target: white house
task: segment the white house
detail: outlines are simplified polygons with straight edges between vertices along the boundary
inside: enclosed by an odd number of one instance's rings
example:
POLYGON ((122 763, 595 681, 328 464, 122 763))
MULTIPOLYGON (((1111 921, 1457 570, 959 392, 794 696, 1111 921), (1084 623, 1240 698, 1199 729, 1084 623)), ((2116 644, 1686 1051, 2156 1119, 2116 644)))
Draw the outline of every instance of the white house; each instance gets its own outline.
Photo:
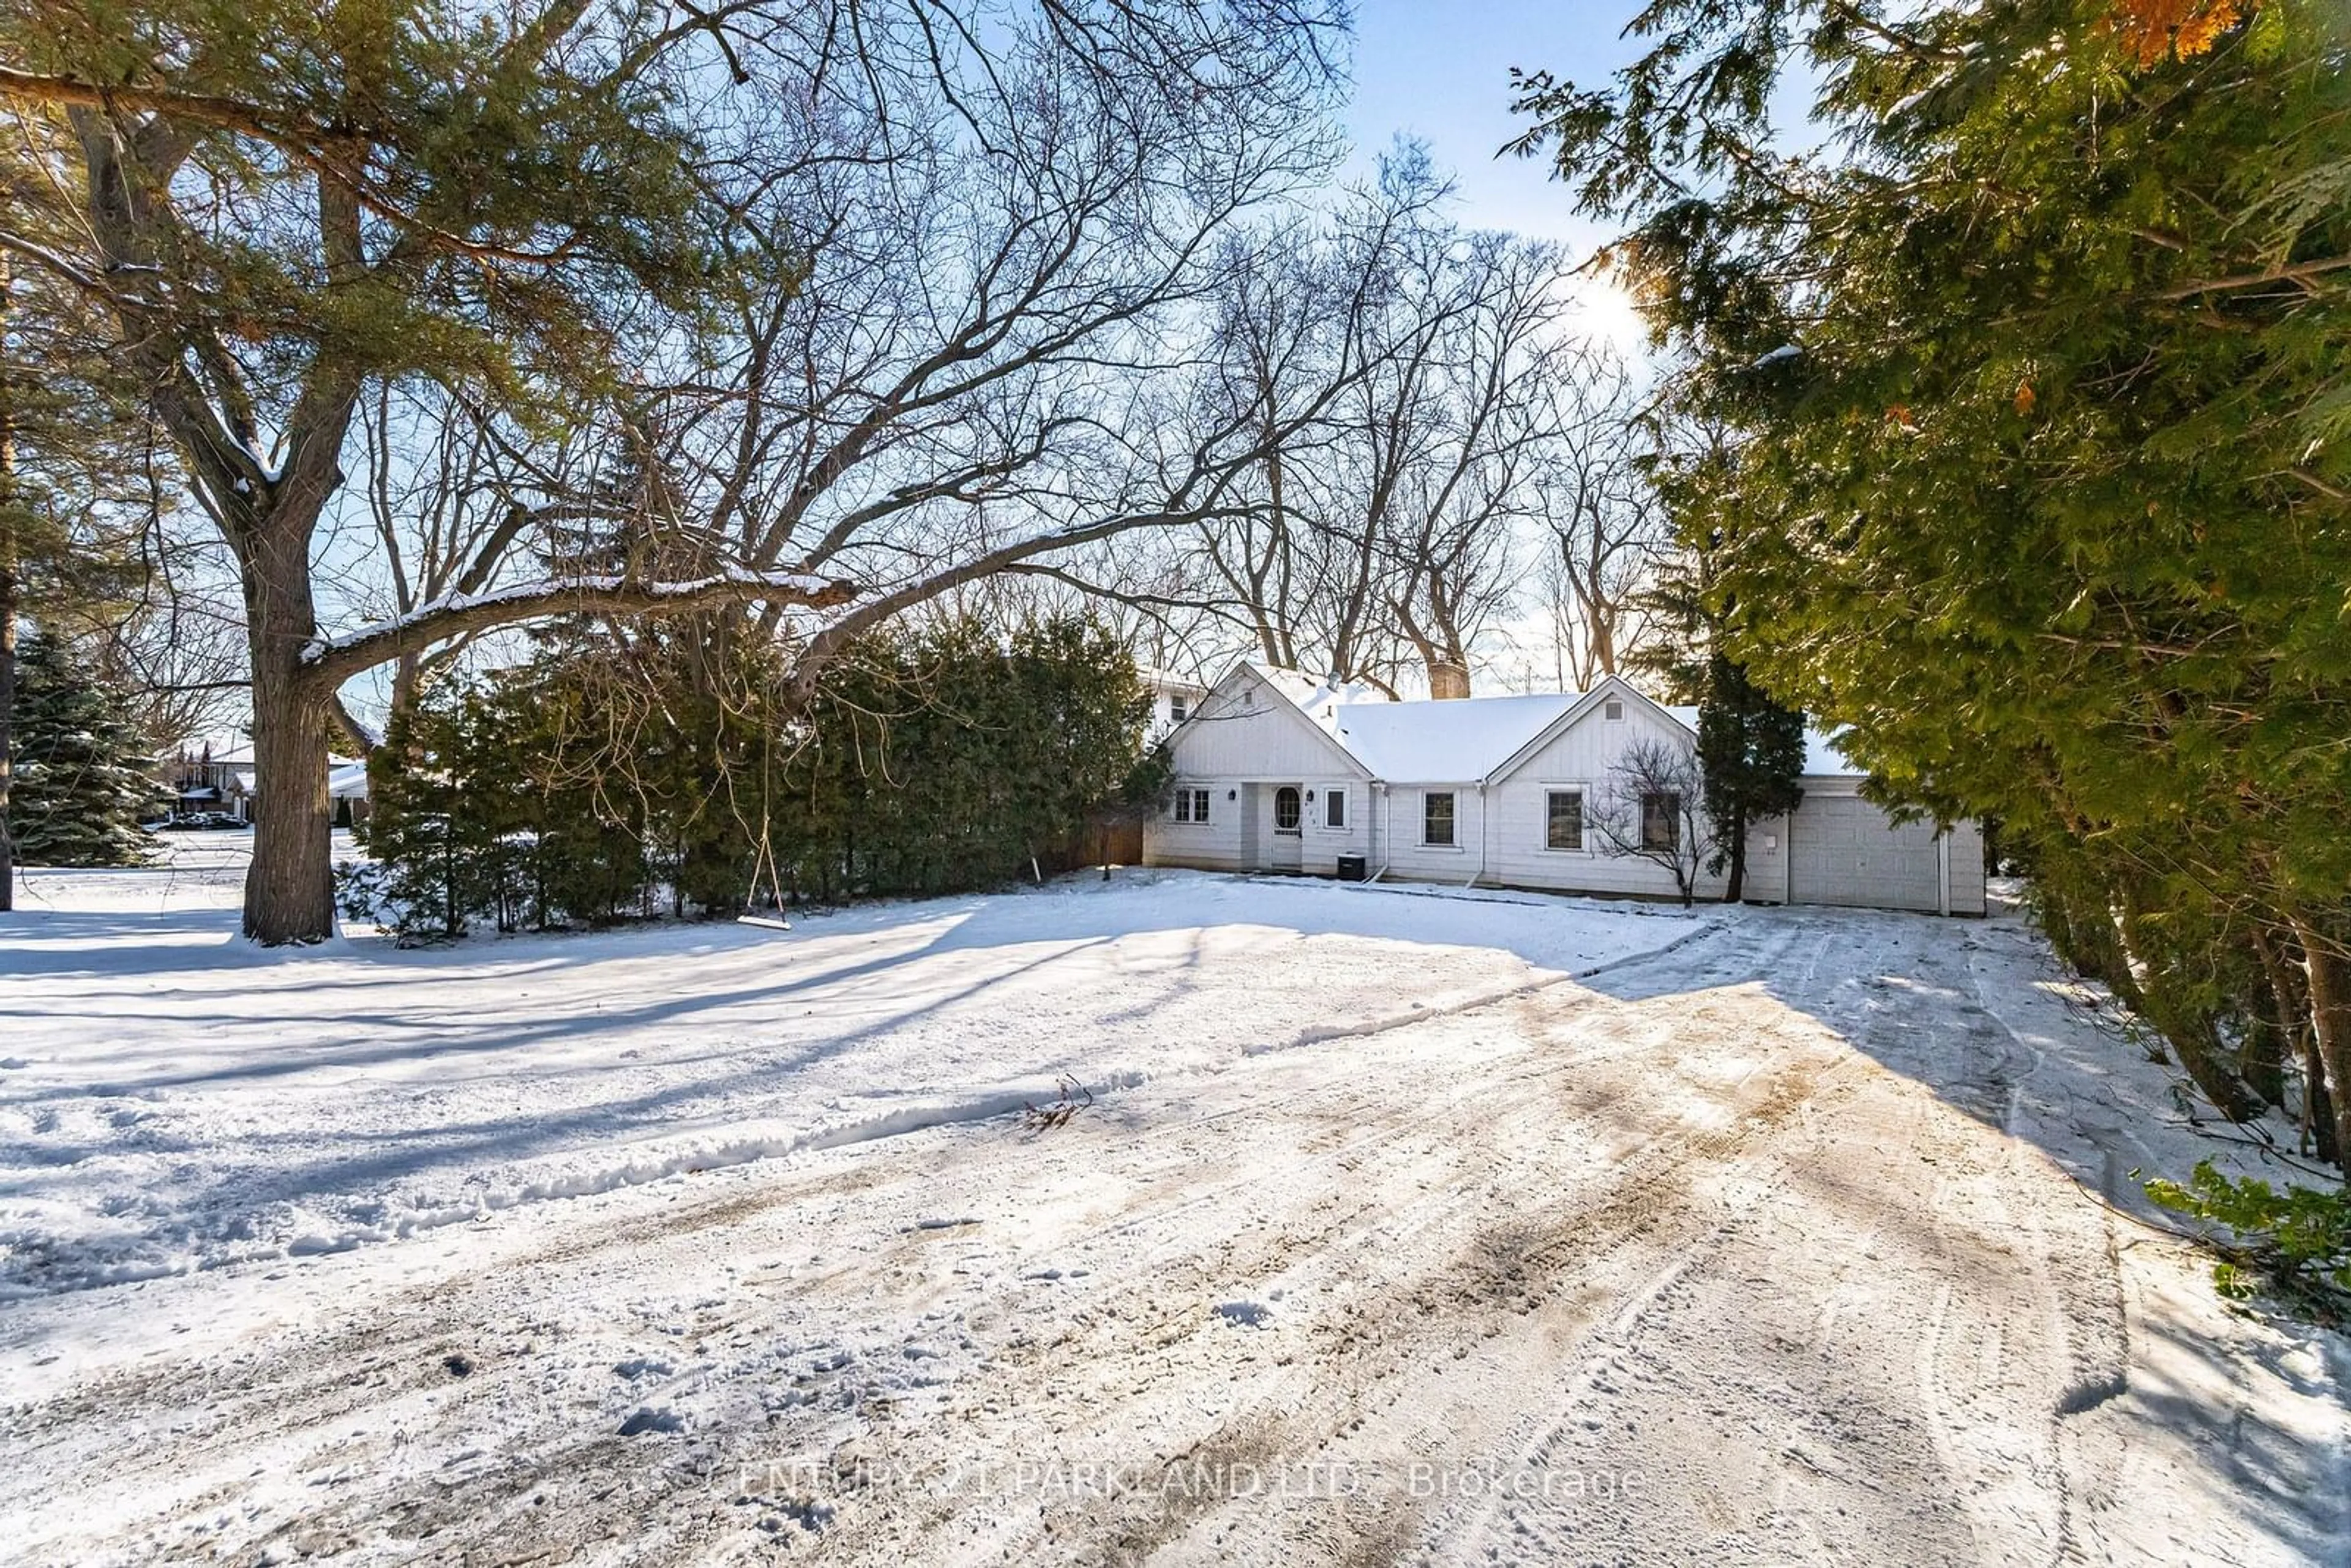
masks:
POLYGON ((1152 699, 1152 716, 1146 732, 1154 742, 1164 737, 1188 717, 1210 689, 1197 681, 1160 669, 1144 668, 1138 673, 1152 699))
MULTIPOLYGON (((1665 898, 1677 894, 1670 872, 1648 860, 1606 853, 1588 828, 1588 813, 1628 746, 1646 737, 1695 749, 1696 710, 1664 707, 1613 676, 1588 692, 1404 703, 1245 660, 1207 691, 1169 737, 1176 778, 1170 803, 1145 830, 1145 864, 1338 875, 1343 857, 1359 858, 1366 877, 1665 898)), ((1863 778, 1818 734, 1810 737, 1802 800, 1795 811, 1750 829, 1746 896, 1760 902, 1847 904, 1971 915, 1985 913, 1981 833, 1972 821, 1939 832, 1931 823, 1899 824, 1857 793, 1863 778)), ((1722 877, 1701 876, 1699 896, 1720 896, 1722 877)))

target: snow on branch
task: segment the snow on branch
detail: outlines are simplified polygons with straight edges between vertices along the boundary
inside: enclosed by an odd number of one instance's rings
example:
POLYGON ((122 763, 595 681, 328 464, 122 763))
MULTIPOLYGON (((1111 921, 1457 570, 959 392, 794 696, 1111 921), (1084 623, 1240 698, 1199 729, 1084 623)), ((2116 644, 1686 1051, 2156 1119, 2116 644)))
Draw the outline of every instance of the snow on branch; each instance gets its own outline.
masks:
POLYGON ((708 576, 673 581, 651 581, 626 575, 591 576, 533 581, 482 592, 450 594, 416 607, 398 616, 331 637, 315 637, 303 648, 302 662, 335 685, 370 668, 457 635, 559 613, 668 613, 723 603, 760 601, 821 609, 847 603, 863 591, 858 583, 802 573, 762 571, 732 565, 708 576))

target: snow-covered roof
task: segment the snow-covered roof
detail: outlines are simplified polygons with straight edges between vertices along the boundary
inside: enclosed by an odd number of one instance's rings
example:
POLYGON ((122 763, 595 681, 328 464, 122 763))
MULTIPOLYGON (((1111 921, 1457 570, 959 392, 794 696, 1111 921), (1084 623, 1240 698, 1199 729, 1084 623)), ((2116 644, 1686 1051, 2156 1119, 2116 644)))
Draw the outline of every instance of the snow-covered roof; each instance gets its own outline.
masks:
POLYGON ((1178 674, 1165 670, 1144 666, 1138 669, 1138 676, 1145 686, 1155 691, 1165 692, 1169 691, 1204 694, 1210 689, 1207 684, 1193 677, 1178 674))
POLYGON ((1447 700, 1356 702, 1336 705, 1331 727, 1337 737, 1378 779, 1461 782, 1483 779, 1582 698, 1580 694, 1561 693, 1447 700))
POLYGON ((332 768, 329 773, 328 785, 329 799, 344 799, 365 800, 369 798, 367 764, 354 761, 332 768))
POLYGON ((1261 682, 1301 709, 1322 727, 1329 730, 1332 709, 1339 705, 1387 700, 1384 693, 1367 685, 1342 683, 1333 678, 1319 681, 1292 670, 1251 660, 1245 662, 1247 668, 1261 682))
MULTIPOLYGON (((1291 703, 1379 780, 1463 783, 1486 779, 1591 694, 1572 692, 1441 700, 1395 701, 1372 686, 1311 679, 1299 673, 1249 659, 1246 667, 1259 682, 1291 703)), ((1826 732, 1807 727, 1805 773, 1813 777, 1858 777, 1861 771, 1845 759, 1826 732)), ((1699 710, 1692 706, 1670 706, 1661 710, 1695 733, 1699 710)))
MULTIPOLYGON (((1807 725, 1804 734, 1804 759, 1802 771, 1805 776, 1820 778, 1861 778, 1865 771, 1853 764, 1837 747, 1833 732, 1807 725)), ((1694 706, 1667 706, 1666 711, 1696 732, 1699 710, 1694 706)))
POLYGON ((1378 779, 1466 782, 1484 778, 1581 699, 1583 693, 1560 693, 1464 699, 1395 701, 1369 685, 1315 680, 1291 671, 1249 660, 1249 668, 1260 681, 1292 703, 1378 779))

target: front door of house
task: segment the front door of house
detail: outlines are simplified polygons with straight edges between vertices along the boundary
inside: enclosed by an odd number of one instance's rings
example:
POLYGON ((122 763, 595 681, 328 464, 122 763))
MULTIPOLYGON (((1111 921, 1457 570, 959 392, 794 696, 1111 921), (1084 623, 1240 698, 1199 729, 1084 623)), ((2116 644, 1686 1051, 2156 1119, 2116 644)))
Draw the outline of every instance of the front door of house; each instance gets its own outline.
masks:
POLYGON ((1302 868, 1303 792, 1299 785, 1279 785, 1270 793, 1270 866, 1274 870, 1295 872, 1302 868))

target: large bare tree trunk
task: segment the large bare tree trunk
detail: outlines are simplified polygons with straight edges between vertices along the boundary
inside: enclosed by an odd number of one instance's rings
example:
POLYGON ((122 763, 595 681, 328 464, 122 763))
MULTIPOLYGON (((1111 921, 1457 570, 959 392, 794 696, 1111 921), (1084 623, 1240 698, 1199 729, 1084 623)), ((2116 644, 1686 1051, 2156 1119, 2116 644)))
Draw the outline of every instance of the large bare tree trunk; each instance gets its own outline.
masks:
POLYGON ((306 520, 278 514, 257 525, 243 563, 252 665, 253 726, 257 816, 244 904, 246 935, 265 944, 315 942, 334 935, 328 764, 330 691, 302 658, 302 650, 316 632, 306 520))

